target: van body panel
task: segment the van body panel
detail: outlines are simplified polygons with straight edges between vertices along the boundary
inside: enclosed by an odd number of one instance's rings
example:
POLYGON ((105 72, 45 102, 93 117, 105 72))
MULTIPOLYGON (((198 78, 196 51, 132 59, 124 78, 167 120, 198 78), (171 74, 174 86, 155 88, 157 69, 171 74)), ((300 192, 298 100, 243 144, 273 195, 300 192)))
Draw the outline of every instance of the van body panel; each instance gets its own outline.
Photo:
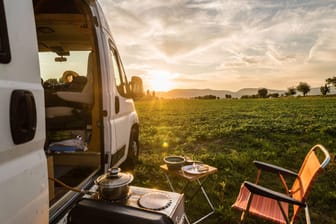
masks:
POLYGON ((113 119, 115 124, 117 144, 117 149, 120 149, 125 146, 126 148, 126 152, 121 159, 121 162, 125 160, 127 156, 129 147, 130 135, 133 125, 138 123, 138 117, 135 111, 135 107, 133 101, 129 99, 121 97, 120 98, 121 109, 119 113, 120 114, 115 114, 115 116, 113 119))
MULTIPOLYGON (((93 183, 94 178, 112 166, 118 166, 126 160, 132 127, 138 124, 138 117, 136 113, 134 103, 129 94, 121 94, 116 85, 115 72, 116 67, 111 52, 111 45, 115 52, 114 56, 118 61, 118 69, 124 73, 120 57, 102 10, 97 1, 81 0, 0 0, 4 2, 11 59, 8 63, 0 63, 0 100, 1 104, 0 123, 0 190, 0 223, 45 223, 66 220, 64 216, 70 210, 72 205, 81 195, 68 190, 62 189, 52 181, 48 181, 48 176, 56 178, 60 177, 67 181, 81 180, 72 185, 79 188, 89 188, 93 183), (85 134, 94 128, 98 134, 94 137, 99 146, 93 149, 94 145, 88 139, 89 147, 88 151, 74 152, 70 158, 63 152, 54 154, 50 149, 51 143, 49 134, 54 130, 50 129, 50 123, 46 114, 47 96, 53 90, 41 85, 42 78, 39 59, 39 52, 55 54, 51 61, 60 63, 56 59, 63 59, 76 51, 91 51, 95 67, 94 72, 94 102, 83 109, 89 110, 93 108, 90 119, 95 122, 90 123, 80 130, 85 134), (36 109, 36 126, 33 137, 22 143, 16 145, 13 140, 10 107, 12 99, 12 93, 16 90, 22 90, 31 94, 34 100, 36 109), (65 175, 65 170, 69 169, 78 172, 78 166, 82 173, 74 178, 65 175), (80 23, 83 32, 73 32, 70 27, 76 27, 80 23), (68 42, 62 42, 68 34, 73 35, 68 42), (67 27, 69 21, 74 23, 67 27), (56 188, 51 190, 50 185, 56 188), (78 37, 82 42, 77 42, 78 37), (58 192, 53 195, 54 190, 58 192), (88 39, 86 35, 91 35, 88 39)), ((31 111, 24 107, 20 114, 30 115, 31 111)), ((57 71, 54 79, 58 82, 57 71)), ((125 78, 124 85, 128 84, 125 78)))
MULTIPOLYGON (((100 48, 104 53, 100 55, 105 58, 104 74, 102 74, 103 100, 103 106, 105 111, 107 112, 104 118, 104 145, 105 151, 109 156, 109 166, 119 166, 122 162, 126 160, 132 125, 139 123, 133 100, 120 94, 117 89, 114 71, 115 71, 114 65, 112 62, 112 56, 111 48, 114 50, 118 57, 120 57, 119 53, 115 44, 102 10, 100 6, 95 3, 98 6, 94 9, 98 11, 100 31, 102 42, 102 48, 100 48), (126 149, 125 152, 118 162, 112 164, 112 159, 110 158, 122 149, 126 149), (117 103, 119 107, 119 111, 116 110, 117 103)), ((119 64, 119 68, 124 72, 123 66, 120 59, 119 64)))
MULTIPOLYGON (((1 133, 0 138, 1 145, 0 150, 0 196, 1 200, 0 207, 0 223, 48 223, 48 189, 47 166, 46 159, 43 148, 45 140, 45 129, 44 96, 43 89, 41 85, 39 66, 36 34, 32 2, 23 0, 5 0, 4 3, 10 48, 11 58, 9 64, 0 64, 0 100, 2 109, 0 115, 0 129, 1 133), (10 116, 10 111, 11 95, 14 90, 23 90, 31 92, 35 101, 36 111, 36 128, 35 133, 32 139, 21 144, 14 144, 11 132, 10 116)), ((29 113, 24 110, 20 113, 29 113)))
POLYGON ((25 223, 48 223, 48 214, 49 210, 48 203, 48 184, 47 180, 45 156, 43 151, 33 151, 28 153, 24 152, 21 156, 14 154, 12 159, 1 165, 1 171, 0 176, 5 178, 1 178, 0 186, 1 190, 0 223, 23 223, 23 219, 25 223))
POLYGON ((107 37, 105 37, 109 35, 104 27, 105 21, 105 17, 101 13, 99 6, 96 2, 91 2, 91 9, 96 16, 98 21, 98 26, 96 26, 97 39, 99 51, 100 62, 100 66, 102 89, 102 99, 103 107, 102 109, 104 114, 103 117, 103 124, 104 148, 104 152, 107 156, 108 160, 105 166, 105 172, 111 165, 111 156, 115 152, 116 142, 112 140, 116 138, 114 126, 111 115, 111 112, 114 107, 114 92, 112 86, 113 86, 113 82, 112 78, 109 74, 110 69, 109 64, 109 55, 107 37))

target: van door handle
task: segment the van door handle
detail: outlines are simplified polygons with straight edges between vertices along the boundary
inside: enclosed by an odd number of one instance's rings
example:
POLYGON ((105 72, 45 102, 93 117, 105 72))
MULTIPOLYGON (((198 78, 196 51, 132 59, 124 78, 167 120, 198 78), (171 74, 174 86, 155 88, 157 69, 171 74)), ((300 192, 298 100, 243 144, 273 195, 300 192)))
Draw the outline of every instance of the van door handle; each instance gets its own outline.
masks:
POLYGON ((118 96, 115 96, 115 113, 118 114, 120 110, 120 101, 118 96))
POLYGON ((31 91, 23 90, 14 90, 11 95, 10 106, 10 124, 12 137, 14 144, 21 144, 29 141, 34 138, 36 130, 36 106, 35 102, 34 97, 31 91))

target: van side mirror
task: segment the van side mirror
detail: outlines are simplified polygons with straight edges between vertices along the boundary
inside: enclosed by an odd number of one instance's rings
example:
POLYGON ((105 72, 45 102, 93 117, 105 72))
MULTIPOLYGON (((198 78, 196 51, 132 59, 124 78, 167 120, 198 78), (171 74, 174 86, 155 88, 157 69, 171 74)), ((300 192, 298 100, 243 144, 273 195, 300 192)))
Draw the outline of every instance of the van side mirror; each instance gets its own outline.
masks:
POLYGON ((134 100, 139 99, 144 96, 143 83, 141 78, 137 76, 132 76, 131 78, 131 82, 129 83, 132 97, 134 100))

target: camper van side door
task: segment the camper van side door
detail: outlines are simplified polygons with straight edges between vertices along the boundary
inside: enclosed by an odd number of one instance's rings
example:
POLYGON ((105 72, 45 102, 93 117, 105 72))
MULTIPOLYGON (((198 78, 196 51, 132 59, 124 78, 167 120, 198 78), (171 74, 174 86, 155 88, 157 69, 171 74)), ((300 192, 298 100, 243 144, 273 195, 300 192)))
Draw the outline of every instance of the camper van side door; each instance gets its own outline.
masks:
POLYGON ((113 120, 116 132, 116 153, 112 157, 112 165, 119 165, 121 159, 126 159, 127 152, 130 135, 132 125, 130 121, 130 117, 131 113, 135 111, 133 104, 133 102, 130 98, 130 91, 126 76, 123 69, 117 50, 110 43, 110 53, 111 57, 110 62, 112 63, 114 78, 114 87, 116 90, 114 100, 114 111, 111 111, 114 113, 113 120))
POLYGON ((48 223, 48 177, 46 156, 43 148, 45 140, 45 122, 44 95, 40 77, 36 32, 33 11, 32 1, 20 0, 13 1, 9 0, 0 0, 0 118, 0 202, 0 223, 48 223))

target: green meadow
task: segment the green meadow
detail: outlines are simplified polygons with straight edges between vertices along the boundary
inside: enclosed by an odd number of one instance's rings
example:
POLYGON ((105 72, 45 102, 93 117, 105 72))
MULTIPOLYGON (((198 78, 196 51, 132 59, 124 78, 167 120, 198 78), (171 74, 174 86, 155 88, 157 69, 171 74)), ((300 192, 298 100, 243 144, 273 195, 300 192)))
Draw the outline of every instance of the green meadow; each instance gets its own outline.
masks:
MULTIPOLYGON (((165 155, 185 155, 218 168, 218 172, 210 177, 206 183, 206 188, 216 208, 216 213, 202 223, 239 223, 240 212, 230 208, 235 199, 244 180, 255 181, 257 171, 252 160, 257 160, 272 163, 294 171, 298 170, 308 150, 317 143, 324 145, 329 151, 332 158, 327 168, 318 178, 309 196, 308 201, 312 223, 336 223, 336 167, 334 159, 336 152, 336 97, 304 97, 290 98, 261 99, 217 100, 159 100, 137 101, 136 108, 139 115, 141 126, 140 140, 141 152, 139 164, 135 170, 135 185, 170 190, 163 174, 159 169, 165 155)), ((186 212, 194 219, 205 213, 209 210, 204 199, 198 195, 187 207, 186 212)), ((262 172, 260 184, 278 190, 282 190, 280 181, 277 176, 262 172)), ((248 216, 247 223, 263 223, 263 221, 248 216)), ((172 179, 178 188, 183 187, 183 182, 179 179, 172 179)), ((288 185, 291 186, 292 180, 288 179, 288 185)), ((187 190, 191 190, 194 186, 190 185, 187 190)), ((302 210, 302 222, 305 214, 302 210)), ((299 219, 297 223, 301 223, 299 219)))

